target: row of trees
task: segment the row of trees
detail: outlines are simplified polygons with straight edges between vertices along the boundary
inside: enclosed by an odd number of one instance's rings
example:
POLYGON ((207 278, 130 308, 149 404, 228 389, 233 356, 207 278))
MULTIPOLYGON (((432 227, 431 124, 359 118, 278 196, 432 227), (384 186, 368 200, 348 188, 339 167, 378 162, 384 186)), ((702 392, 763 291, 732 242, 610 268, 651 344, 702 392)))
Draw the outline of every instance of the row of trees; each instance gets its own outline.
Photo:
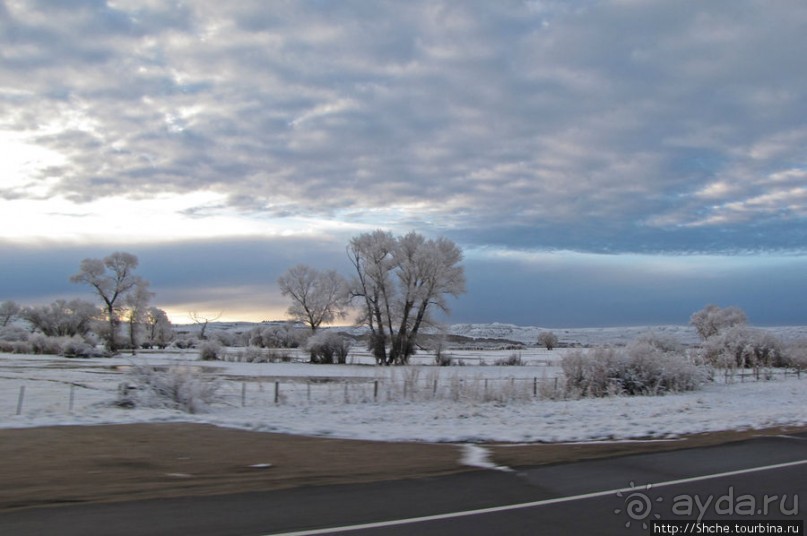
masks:
POLYGON ((354 274, 351 279, 345 279, 333 270, 320 271, 305 265, 294 266, 277 280, 281 293, 292 301, 288 311, 290 317, 307 325, 314 334, 320 326, 345 317, 349 306, 354 305, 359 312, 359 322, 369 329, 369 348, 379 364, 406 364, 415 351, 418 333, 425 326, 433 322, 433 310, 449 313, 448 296, 456 297, 465 292, 465 281, 462 250, 453 242, 444 238, 428 239, 414 231, 400 237, 381 230, 361 234, 351 239, 346 249, 354 274))
POLYGON ((71 282, 90 286, 102 304, 100 308, 94 303, 80 299, 54 301, 50 305, 23 307, 12 301, 0 303, 0 327, 10 331, 12 319, 20 318, 28 322, 33 329, 48 337, 78 337, 89 339, 92 333, 101 337, 108 352, 115 355, 124 345, 134 350, 144 343, 165 347, 174 333, 165 311, 149 305, 154 293, 149 290, 149 282, 135 274, 139 259, 131 253, 116 252, 102 259, 85 259, 80 263, 79 272, 69 278, 71 282))

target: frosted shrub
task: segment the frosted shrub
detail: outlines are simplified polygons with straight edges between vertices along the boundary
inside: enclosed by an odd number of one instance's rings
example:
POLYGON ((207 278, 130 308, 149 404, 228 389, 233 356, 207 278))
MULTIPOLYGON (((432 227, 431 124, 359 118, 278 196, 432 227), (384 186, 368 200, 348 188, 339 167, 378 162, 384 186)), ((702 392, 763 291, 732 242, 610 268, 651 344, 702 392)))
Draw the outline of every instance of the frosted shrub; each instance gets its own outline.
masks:
POLYGON ((283 351, 276 349, 261 348, 256 346, 249 346, 241 350, 226 354, 220 358, 226 361, 253 363, 265 363, 288 362, 292 361, 292 355, 287 351, 283 351))
POLYGON ((703 348, 703 354, 706 361, 716 367, 725 369, 759 367, 777 367, 786 366, 786 360, 781 344, 776 337, 764 330, 742 326, 734 326, 708 338, 705 342, 703 348))
POLYGON ((61 355, 63 343, 68 339, 64 337, 52 337, 39 334, 34 334, 29 340, 32 349, 32 353, 36 354, 53 355, 61 355))
POLYGON ((350 343, 343 337, 334 332, 326 331, 321 331, 309 338, 306 346, 310 353, 312 363, 325 364, 330 364, 334 363, 345 364, 346 362, 350 347, 350 343))
POLYGON ((0 327, 0 352, 9 353, 32 353, 32 345, 28 342, 29 336, 29 332, 21 327, 15 326, 0 327))
POLYGON ((789 344, 785 351, 785 357, 784 359, 787 366, 803 370, 807 370, 807 341, 804 340, 798 341, 789 344))
POLYGON ((223 348, 220 343, 216 341, 209 340, 202 343, 199 348, 199 359, 205 361, 213 361, 221 359, 223 356, 223 348))
POLYGON ((190 413, 198 413, 206 411, 210 405, 218 400, 219 381, 205 379, 198 370, 188 365, 173 366, 165 370, 147 366, 134 365, 128 374, 129 380, 119 388, 118 405, 125 407, 143 406, 144 407, 176 409, 190 413))
POLYGON ((612 348, 600 348, 588 351, 575 351, 564 357, 561 364, 566 380, 566 391, 569 396, 599 397, 617 394, 638 395, 652 395, 697 389, 707 376, 707 370, 685 354, 664 351, 650 342, 640 340, 619 351, 612 348))
POLYGON ((567 393, 572 396, 595 397, 600 397, 614 394, 614 381, 617 369, 617 356, 612 348, 596 348, 588 351, 575 350, 564 356, 561 361, 561 367, 565 376, 567 393))
POLYGON ((75 336, 65 341, 62 345, 61 355, 65 357, 76 358, 76 357, 80 358, 99 357, 104 355, 104 352, 98 350, 81 337, 75 336))
POLYGON ((494 365, 499 366, 521 366, 525 365, 525 364, 520 353, 513 353, 506 358, 499 359, 494 362, 494 365))

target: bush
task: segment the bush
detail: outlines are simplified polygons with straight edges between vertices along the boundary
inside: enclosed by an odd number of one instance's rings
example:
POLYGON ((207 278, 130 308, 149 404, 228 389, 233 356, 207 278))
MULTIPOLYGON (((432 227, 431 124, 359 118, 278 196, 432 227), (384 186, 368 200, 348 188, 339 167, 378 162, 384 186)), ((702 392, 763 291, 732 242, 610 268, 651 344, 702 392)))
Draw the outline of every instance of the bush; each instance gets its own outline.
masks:
POLYGON ((525 364, 520 353, 512 353, 509 357, 496 360, 493 365, 500 366, 521 366, 525 365, 525 364))
POLYGON ((711 364, 717 367, 725 369, 759 367, 781 367, 787 365, 782 346, 776 337, 764 330, 742 326, 736 326, 727 329, 707 339, 703 348, 704 358, 711 364))
POLYGON ((176 409, 190 413, 199 413, 205 411, 218 400, 218 392, 220 385, 218 381, 205 379, 197 369, 187 365, 173 366, 164 371, 150 366, 133 365, 128 375, 128 381, 120 385, 117 404, 122 407, 144 407, 176 409))
POLYGON ((0 329, 0 341, 15 342, 27 341, 29 338, 29 332, 23 328, 18 326, 6 326, 1 328, 0 329))
POLYGON ((36 334, 31 337, 29 341, 31 345, 32 353, 36 354, 51 355, 60 355, 62 351, 62 345, 68 339, 61 337, 51 337, 40 334, 36 334))
POLYGON ((807 341, 802 340, 794 342, 788 345, 784 352, 784 359, 786 366, 802 370, 807 370, 807 341))
POLYGON ((65 341, 62 345, 61 355, 70 358, 79 358, 100 357, 106 354, 101 351, 80 337, 76 336, 65 341))
POLYGON ((216 341, 209 340, 202 343, 199 348, 199 359, 205 361, 211 361, 220 360, 223 356, 223 347, 216 341))
POLYGON ((621 394, 634 395, 653 395, 671 392, 694 390, 706 379, 706 369, 684 354, 664 351, 646 341, 637 341, 618 352, 612 348, 600 348, 588 351, 578 350, 565 355, 561 362, 566 379, 566 393, 572 396, 597 397, 621 394))
POLYGON ((306 346, 310 353, 311 362, 319 364, 331 364, 335 363, 342 364, 346 363, 350 347, 350 343, 345 338, 338 334, 330 331, 321 331, 309 338, 306 346))
POLYGON ((292 361, 292 355, 286 351, 281 351, 274 349, 265 349, 254 346, 247 346, 244 350, 233 352, 222 357, 225 361, 255 363, 265 363, 288 362, 292 361))

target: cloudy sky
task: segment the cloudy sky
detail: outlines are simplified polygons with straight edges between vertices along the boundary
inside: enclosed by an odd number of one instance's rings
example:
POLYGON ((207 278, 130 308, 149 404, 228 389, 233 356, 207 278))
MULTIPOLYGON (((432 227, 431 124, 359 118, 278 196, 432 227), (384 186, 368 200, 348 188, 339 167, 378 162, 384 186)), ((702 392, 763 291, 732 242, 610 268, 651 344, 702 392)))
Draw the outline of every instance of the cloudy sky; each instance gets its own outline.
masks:
POLYGON ((351 236, 378 228, 452 238, 464 251, 468 293, 453 303, 452 322, 503 322, 554 327, 687 323, 691 313, 710 303, 742 306, 756 325, 807 324, 807 5, 801 0, 666 0, 336 1, 3 0, 0 7, 0 298, 31 304, 90 294, 67 281, 82 259, 125 249, 140 257, 139 273, 152 282, 156 303, 181 322, 189 310, 248 320, 281 318, 286 304, 277 294, 276 277, 297 261, 350 274, 344 247, 351 236))

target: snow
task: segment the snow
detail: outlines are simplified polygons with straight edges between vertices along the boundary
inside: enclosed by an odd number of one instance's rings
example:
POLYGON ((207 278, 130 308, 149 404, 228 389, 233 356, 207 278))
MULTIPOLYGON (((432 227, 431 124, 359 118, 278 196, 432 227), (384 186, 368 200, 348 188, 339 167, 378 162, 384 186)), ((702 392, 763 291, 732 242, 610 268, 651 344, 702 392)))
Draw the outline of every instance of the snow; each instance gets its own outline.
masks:
MULTIPOLYGON (((390 441, 457 442, 571 442, 673 437, 685 434, 732 429, 752 429, 783 425, 807 425, 807 383, 805 375, 776 376, 773 380, 705 384, 702 390, 659 397, 625 397, 554 401, 532 397, 534 382, 552 382, 559 369, 553 364, 562 354, 562 348, 552 353, 531 348, 523 353, 528 365, 513 367, 487 366, 439 367, 424 364, 406 367, 377 367, 360 364, 327 366, 298 363, 261 364, 196 361, 194 353, 180 354, 159 353, 109 359, 72 360, 58 357, 0 354, 0 428, 15 428, 53 425, 152 422, 195 422, 257 431, 390 441), (223 399, 204 413, 192 415, 169 409, 142 408, 124 409, 114 405, 119 384, 126 380, 126 369, 136 362, 158 366, 183 365, 197 368, 202 374, 220 379, 223 399), (498 390, 515 395, 506 401, 490 400, 485 396, 498 390), (462 383, 465 394, 454 397, 451 390, 462 383)), ((466 359, 490 363, 513 352, 466 352, 466 359)), ((469 463, 485 464, 484 451, 468 450, 469 463)))

